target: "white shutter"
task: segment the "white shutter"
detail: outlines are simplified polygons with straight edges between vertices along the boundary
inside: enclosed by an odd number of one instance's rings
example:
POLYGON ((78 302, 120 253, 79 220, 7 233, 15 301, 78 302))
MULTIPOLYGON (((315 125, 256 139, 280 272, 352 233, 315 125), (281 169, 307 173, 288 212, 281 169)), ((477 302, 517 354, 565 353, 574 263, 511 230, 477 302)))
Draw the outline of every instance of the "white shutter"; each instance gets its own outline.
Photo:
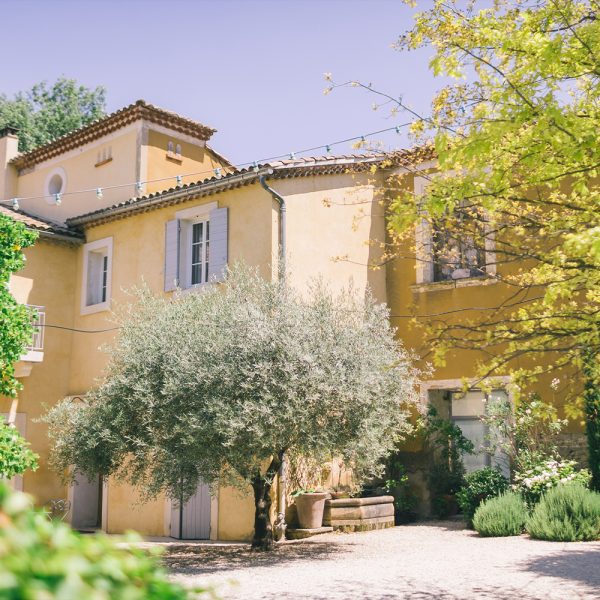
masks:
POLYGON ((165 231, 165 255, 164 278, 164 291, 174 291, 179 285, 179 263, 180 241, 180 223, 178 219, 167 221, 165 231))
POLYGON ((209 264, 209 282, 223 281, 228 260, 228 208, 212 209, 210 215, 210 241, 209 264))

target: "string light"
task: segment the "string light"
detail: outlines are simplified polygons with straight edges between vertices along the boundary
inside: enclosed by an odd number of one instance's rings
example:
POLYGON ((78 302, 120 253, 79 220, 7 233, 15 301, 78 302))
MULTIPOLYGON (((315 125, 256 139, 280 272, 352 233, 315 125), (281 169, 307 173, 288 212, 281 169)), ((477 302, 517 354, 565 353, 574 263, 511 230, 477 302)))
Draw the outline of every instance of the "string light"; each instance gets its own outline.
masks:
POLYGON ((182 184, 182 176, 177 174, 176 179, 177 186, 181 186, 182 184))
POLYGON ((221 168, 218 167, 214 169, 215 177, 218 179, 222 178, 221 177, 221 168))
POLYGON ((13 198, 11 202, 12 208, 15 210, 19 210, 19 205, 18 198, 13 198))
MULTIPOLYGON (((304 149, 286 154, 269 157, 256 161, 252 161, 226 167, 225 171, 229 169, 240 170, 246 168, 251 168, 258 173, 260 169, 259 164, 265 164, 270 162, 287 158, 295 160, 296 156, 316 151, 321 151, 324 147, 329 155, 332 151, 332 147, 338 145, 357 141, 366 142, 365 138, 392 131, 400 134, 401 128, 412 124, 408 122, 399 125, 366 134, 332 142, 328 144, 304 149)), ((52 195, 57 206, 61 204, 62 196, 89 193, 95 193, 98 199, 103 198, 103 192, 107 190, 125 188, 134 185, 138 195, 143 195, 143 181, 138 181, 133 183, 129 183, 77 190, 52 195)), ((160 178, 149 180, 144 183, 156 183, 176 179, 179 185, 180 178, 214 174, 218 179, 222 176, 220 168, 213 168, 209 170, 180 175, 160 178)), ((22 198, 18 200, 34 200, 48 198, 47 194, 22 198)), ((0 202, 11 202, 14 207, 15 198, 10 200, 0 200, 0 202)))

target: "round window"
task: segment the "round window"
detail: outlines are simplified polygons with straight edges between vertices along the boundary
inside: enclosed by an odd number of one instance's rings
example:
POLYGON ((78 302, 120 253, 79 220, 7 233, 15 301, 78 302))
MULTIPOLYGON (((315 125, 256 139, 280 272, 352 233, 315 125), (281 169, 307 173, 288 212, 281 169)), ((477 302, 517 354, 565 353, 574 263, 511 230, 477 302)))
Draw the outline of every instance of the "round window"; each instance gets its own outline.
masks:
POLYGON ((63 181, 62 177, 58 174, 54 174, 51 178, 49 182, 48 189, 49 194, 54 195, 61 192, 63 187, 63 181))
POLYGON ((65 194, 67 180, 65 171, 61 168, 56 168, 46 178, 45 190, 46 200, 49 204, 55 204, 55 194, 65 194))

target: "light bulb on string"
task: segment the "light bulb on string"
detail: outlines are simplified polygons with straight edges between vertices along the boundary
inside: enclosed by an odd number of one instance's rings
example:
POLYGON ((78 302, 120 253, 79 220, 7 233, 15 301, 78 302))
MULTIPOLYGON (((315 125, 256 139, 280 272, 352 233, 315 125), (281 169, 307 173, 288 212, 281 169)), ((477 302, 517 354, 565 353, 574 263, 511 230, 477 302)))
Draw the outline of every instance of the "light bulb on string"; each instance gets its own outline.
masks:
POLYGON ((96 191, 96 196, 99 200, 103 198, 103 193, 102 188, 97 188, 96 191))
POLYGON ((218 167, 214 169, 214 173, 216 178, 219 179, 221 178, 221 168, 218 167))
POLYGON ((291 160, 295 160, 296 158, 296 156, 294 152, 291 152, 289 155, 289 159, 291 160))
POLYGON ((176 179, 177 186, 181 186, 182 184, 182 176, 177 174, 176 179))
POLYGON ((19 205, 18 198, 13 198, 11 203, 14 210, 19 210, 19 205))
POLYGON ((259 171, 259 167, 257 161, 254 161, 253 165, 253 169, 256 173, 257 172, 259 171))
POLYGON ((55 205, 58 206, 60 206, 62 200, 61 199, 61 193, 59 192, 54 194, 55 205))
POLYGON ((327 154, 331 154, 331 147, 332 146, 328 145, 326 147, 326 152, 327 154))
POLYGON ((143 192, 143 187, 142 182, 137 182, 136 184, 136 188, 137 194, 141 196, 143 192))

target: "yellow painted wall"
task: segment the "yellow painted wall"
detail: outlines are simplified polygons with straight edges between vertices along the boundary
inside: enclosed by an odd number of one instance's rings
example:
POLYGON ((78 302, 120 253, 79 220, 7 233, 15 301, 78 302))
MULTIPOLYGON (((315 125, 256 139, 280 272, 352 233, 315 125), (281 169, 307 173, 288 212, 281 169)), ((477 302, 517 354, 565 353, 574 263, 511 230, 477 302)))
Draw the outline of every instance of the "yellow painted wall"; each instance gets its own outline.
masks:
POLYGON ((165 496, 160 496, 154 500, 142 502, 140 495, 134 488, 129 485, 116 482, 111 480, 107 486, 108 490, 105 496, 108 508, 106 529, 107 533, 122 533, 128 530, 138 531, 150 536, 168 536, 169 532, 165 530, 165 496))
MULTIPOLYGON (((26 414, 26 437, 31 443, 32 449, 40 455, 40 465, 37 471, 24 473, 24 491, 33 495, 37 503, 42 505, 52 499, 67 498, 67 490, 60 482, 57 474, 50 470, 48 464, 48 441, 45 424, 35 422, 45 411, 44 404, 50 406, 70 393, 69 382, 69 372, 73 334, 69 331, 46 327, 44 343, 44 361, 34 364, 30 375, 20 381, 25 387, 19 394, 18 412, 26 414)), ((19 302, 45 306, 46 323, 63 327, 73 327, 73 304, 77 247, 40 239, 25 252, 27 261, 24 269, 11 277, 10 289, 19 302)), ((0 412, 7 412, 11 401, 0 398, 0 412)))
POLYGON ((223 540, 238 541, 250 541, 253 535, 254 517, 254 500, 251 488, 245 493, 236 488, 230 487, 223 487, 219 490, 218 513, 218 539, 223 540))
POLYGON ((136 180, 138 140, 142 125, 141 121, 123 130, 65 154, 20 172, 17 194, 19 198, 24 198, 46 194, 46 179, 57 168, 63 168, 66 175, 66 184, 60 206, 56 206, 53 201, 49 203, 46 199, 20 200, 22 209, 35 215, 41 216, 56 222, 61 222, 71 216, 80 215, 124 200, 135 195, 135 185, 112 190, 104 189, 101 201, 96 196, 96 188, 130 183, 136 180), (98 153, 110 146, 112 150, 112 161, 97 167, 98 153), (67 195, 69 191, 83 190, 93 190, 82 194, 67 195))
POLYGON ((204 146, 200 146, 177 138, 176 133, 170 135, 150 130, 148 133, 147 150, 148 172, 147 179, 151 180, 169 178, 165 181, 160 181, 148 184, 146 188, 147 194, 175 187, 177 183, 175 177, 179 175, 184 175, 182 182, 186 184, 211 178, 214 174, 212 169, 225 166, 204 146), (174 148, 177 144, 181 144, 181 161, 167 152, 169 140, 173 142, 174 148))
POLYGON ((382 249, 376 244, 370 244, 368 240, 383 240, 385 236, 385 226, 382 207, 370 177, 366 175, 341 174, 324 176, 268 181, 270 185, 285 198, 287 213, 287 260, 291 284, 302 290, 312 278, 322 277, 324 281, 330 282, 333 290, 348 286, 351 280, 358 293, 363 293, 368 286, 379 301, 386 302, 385 269, 370 268, 380 262, 382 249))

